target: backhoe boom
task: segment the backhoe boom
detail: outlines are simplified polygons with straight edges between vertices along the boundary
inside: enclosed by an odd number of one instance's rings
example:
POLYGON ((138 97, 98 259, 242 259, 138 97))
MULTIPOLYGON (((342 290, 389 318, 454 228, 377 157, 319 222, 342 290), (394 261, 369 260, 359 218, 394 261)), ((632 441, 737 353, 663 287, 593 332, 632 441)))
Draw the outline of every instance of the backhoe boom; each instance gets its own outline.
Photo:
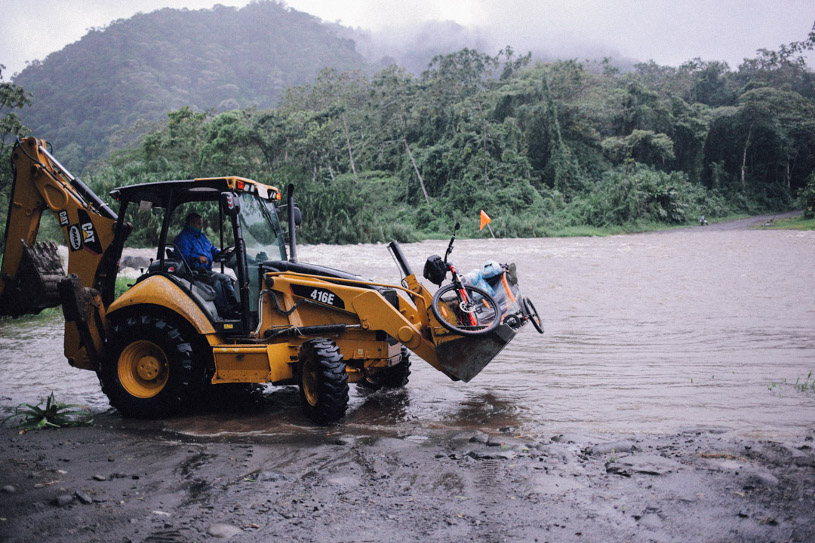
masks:
POLYGON ((98 287, 98 274, 103 255, 114 239, 114 227, 117 216, 103 201, 78 179, 74 177, 47 151, 45 142, 31 137, 17 143, 12 152, 14 175, 5 235, 5 250, 0 276, 0 315, 17 316, 39 312, 46 307, 54 307, 61 304, 55 283, 64 276, 54 243, 35 243, 43 211, 49 210, 53 212, 64 234, 69 251, 68 273, 76 274, 84 287, 98 287))

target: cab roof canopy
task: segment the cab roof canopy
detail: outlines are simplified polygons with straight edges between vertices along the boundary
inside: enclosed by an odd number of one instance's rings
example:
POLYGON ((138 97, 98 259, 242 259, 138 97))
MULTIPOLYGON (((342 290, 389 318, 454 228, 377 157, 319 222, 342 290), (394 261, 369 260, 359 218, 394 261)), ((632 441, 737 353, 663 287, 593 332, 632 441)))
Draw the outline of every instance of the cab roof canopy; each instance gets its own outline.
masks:
POLYGON ((165 207, 170 200, 172 193, 172 205, 176 206, 182 203, 198 201, 213 201, 218 199, 221 192, 227 191, 252 193, 269 200, 280 200, 280 194, 277 188, 259 183, 255 181, 239 177, 220 177, 189 180, 176 180, 130 185, 116 188, 110 191, 110 196, 121 202, 149 202, 154 207, 165 207))

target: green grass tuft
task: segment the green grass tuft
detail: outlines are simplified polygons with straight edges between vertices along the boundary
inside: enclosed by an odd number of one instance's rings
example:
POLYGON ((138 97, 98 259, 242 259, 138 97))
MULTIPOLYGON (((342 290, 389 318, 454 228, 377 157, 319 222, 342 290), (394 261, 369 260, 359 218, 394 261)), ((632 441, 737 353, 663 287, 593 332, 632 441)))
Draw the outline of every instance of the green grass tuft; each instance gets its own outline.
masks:
POLYGON ((18 418, 17 427, 24 431, 75 426, 87 426, 93 423, 90 412, 87 407, 74 404, 67 404, 55 401, 53 391, 45 401, 45 406, 26 404, 21 404, 17 406, 12 414, 4 420, 4 422, 18 418))
POLYGON ((788 230, 795 230, 808 231, 815 230, 815 217, 811 218, 805 218, 801 216, 783 219, 773 220, 768 224, 762 225, 756 228, 763 229, 788 230))

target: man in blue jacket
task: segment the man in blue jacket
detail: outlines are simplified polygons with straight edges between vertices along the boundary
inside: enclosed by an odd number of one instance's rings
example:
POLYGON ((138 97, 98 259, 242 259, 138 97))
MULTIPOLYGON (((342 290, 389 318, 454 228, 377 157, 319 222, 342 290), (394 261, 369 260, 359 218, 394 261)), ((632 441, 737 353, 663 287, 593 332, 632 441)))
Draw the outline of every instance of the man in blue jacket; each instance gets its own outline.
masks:
POLYGON ((214 246, 202 231, 203 225, 203 218, 198 213, 190 213, 186 219, 186 225, 174 239, 174 243, 188 265, 195 271, 200 270, 205 272, 216 292, 215 304, 219 314, 223 317, 229 313, 233 313, 238 304, 237 298, 231 278, 226 275, 212 271, 212 265, 215 257, 220 253, 220 249, 214 246))

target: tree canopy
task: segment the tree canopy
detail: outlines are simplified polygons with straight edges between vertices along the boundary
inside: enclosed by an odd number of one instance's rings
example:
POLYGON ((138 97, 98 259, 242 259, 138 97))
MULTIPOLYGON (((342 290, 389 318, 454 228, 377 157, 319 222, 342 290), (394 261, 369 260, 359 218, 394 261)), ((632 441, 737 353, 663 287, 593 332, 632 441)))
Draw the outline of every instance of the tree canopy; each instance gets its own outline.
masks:
MULTIPOLYGON (((24 136, 28 130, 21 121, 18 115, 19 111, 30 104, 29 97, 25 90, 12 82, 4 81, 3 71, 6 67, 0 63, 0 232, 5 233, 5 217, 8 209, 12 175, 10 157, 10 150, 17 138, 24 136)), ((0 237, 0 250, 5 241, 0 237)))
POLYGON ((655 222, 680 224, 706 216, 787 208, 815 171, 815 98, 803 91, 815 81, 805 64, 791 61, 757 64, 750 58, 735 71, 723 63, 692 60, 675 69, 644 62, 626 74, 610 68, 607 62, 560 61, 541 65, 506 48, 494 56, 470 49, 436 57, 420 76, 393 65, 374 74, 326 69, 312 82, 288 88, 276 108, 199 114, 186 107, 170 113, 166 125, 117 158, 107 170, 94 178, 108 186, 148 179, 238 174, 281 186, 294 182, 306 219, 301 236, 307 241, 335 243, 408 239, 445 232, 454 219, 477 222, 479 209, 489 210, 497 235, 540 236, 557 230, 585 225, 604 227, 655 222))

